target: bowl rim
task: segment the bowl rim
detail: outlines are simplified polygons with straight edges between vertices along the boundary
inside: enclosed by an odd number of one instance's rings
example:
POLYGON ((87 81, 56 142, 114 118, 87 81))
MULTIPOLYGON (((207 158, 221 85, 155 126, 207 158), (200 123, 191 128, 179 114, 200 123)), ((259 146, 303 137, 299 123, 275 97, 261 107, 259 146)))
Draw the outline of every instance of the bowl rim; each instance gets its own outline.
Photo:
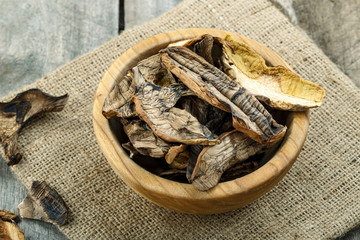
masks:
POLYGON ((118 175, 134 190, 153 202, 151 195, 170 195, 175 199, 202 200, 223 199, 236 195, 257 191, 265 187, 274 181, 278 182, 287 172, 295 161, 305 141, 309 125, 309 110, 302 112, 292 112, 290 118, 294 119, 289 124, 286 135, 283 142, 273 157, 261 167, 255 171, 242 177, 229 181, 219 183, 213 188, 205 192, 200 191, 190 184, 177 182, 160 177, 148 171, 137 164, 129 157, 120 145, 115 135, 111 130, 108 120, 103 116, 101 111, 103 103, 107 95, 114 85, 116 81, 125 75, 128 68, 123 66, 133 66, 151 52, 154 45, 162 48, 168 45, 168 43, 196 37, 207 33, 216 36, 224 37, 226 34, 230 34, 235 39, 249 44, 258 53, 272 64, 281 65, 291 70, 292 69, 279 55, 262 44, 239 34, 215 29, 191 28, 158 34, 143 40, 134 45, 123 53, 116 59, 105 73, 98 86, 94 97, 93 110, 92 115, 94 131, 97 141, 103 153, 111 166, 118 175), (144 52, 148 54, 141 54, 144 52))

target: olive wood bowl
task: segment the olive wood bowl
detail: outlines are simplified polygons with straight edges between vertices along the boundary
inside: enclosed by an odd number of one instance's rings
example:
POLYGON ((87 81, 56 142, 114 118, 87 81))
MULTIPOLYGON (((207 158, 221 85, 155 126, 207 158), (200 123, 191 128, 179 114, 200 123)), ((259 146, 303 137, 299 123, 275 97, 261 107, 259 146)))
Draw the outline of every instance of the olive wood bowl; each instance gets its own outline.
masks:
POLYGON ((204 192, 199 191, 190 184, 175 182, 158 176, 144 169, 132 160, 121 146, 116 132, 112 131, 109 121, 102 114, 102 107, 105 99, 115 82, 119 80, 133 67, 141 60, 155 54, 172 42, 193 38, 207 33, 222 38, 229 34, 238 41, 246 43, 250 46, 270 64, 274 66, 281 65, 287 68, 292 69, 280 56, 262 44, 238 34, 219 30, 200 29, 187 29, 163 33, 144 40, 133 46, 121 55, 109 68, 101 80, 95 95, 93 107, 93 122, 95 135, 102 151, 115 172, 120 176, 125 183, 145 198, 159 205, 176 211, 195 214, 210 214, 226 212, 240 208, 255 200, 273 188, 287 173, 295 161, 305 141, 309 124, 309 111, 287 113, 286 118, 287 132, 281 144, 269 161, 254 172, 234 180, 220 183, 208 191, 204 192))

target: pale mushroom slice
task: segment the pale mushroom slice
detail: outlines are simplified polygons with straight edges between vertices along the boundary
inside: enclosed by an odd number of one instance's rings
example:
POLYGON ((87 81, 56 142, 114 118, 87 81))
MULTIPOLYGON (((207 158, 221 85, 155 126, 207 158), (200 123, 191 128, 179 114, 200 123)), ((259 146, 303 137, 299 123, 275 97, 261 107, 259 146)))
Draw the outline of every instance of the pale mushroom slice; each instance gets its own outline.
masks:
POLYGON ((24 235, 21 231, 18 226, 17 226, 13 223, 5 221, 1 221, 0 219, 0 239, 5 240, 25 240, 25 236, 24 235))
POLYGON ((105 100, 103 105, 102 114, 108 119, 109 119, 115 116, 120 117, 135 117, 136 115, 135 106, 131 99, 134 92, 134 87, 132 84, 132 79, 129 73, 125 77, 120 80, 120 82, 116 83, 105 100))
POLYGON ((18 205, 18 210, 20 217, 25 218, 37 219, 45 222, 49 222, 58 225, 62 225, 66 224, 69 214, 68 209, 64 201, 58 193, 57 191, 49 187, 46 182, 33 181, 31 189, 25 199, 18 205))
POLYGON ((121 123, 123 124, 123 128, 130 141, 132 146, 136 151, 145 156, 150 156, 156 158, 160 158, 165 156, 168 152, 172 145, 168 143, 154 134, 154 133, 147 124, 143 121, 139 119, 131 120, 124 119, 120 119, 121 123))
POLYGON ((239 83, 257 98, 272 107, 277 109, 284 110, 300 111, 320 106, 325 94, 324 89, 312 82, 303 79, 298 75, 282 66, 269 67, 265 64, 265 60, 247 45, 233 40, 229 35, 224 39, 231 44, 224 44, 223 49, 224 53, 221 59, 224 71, 234 80, 239 83))
POLYGON ((207 191, 216 185, 225 171, 237 163, 247 159, 261 150, 263 146, 257 142, 256 142, 240 132, 234 130, 224 134, 220 137, 221 143, 217 145, 205 147, 198 156, 197 162, 191 177, 192 184, 200 191, 207 191))
POLYGON ((278 124, 260 102, 244 88, 238 83, 232 80, 224 73, 217 68, 210 64, 204 59, 185 47, 172 47, 162 50, 161 54, 163 64, 187 86, 191 90, 199 97, 216 107, 225 111, 233 113, 233 126, 237 129, 256 141, 264 144, 268 144, 280 140, 284 135, 286 131, 286 127, 278 124))
POLYGON ((44 112, 57 112, 63 110, 68 98, 68 94, 58 97, 52 96, 37 89, 31 89, 24 92, 20 93, 13 99, 10 102, 0 103, 0 141, 3 145, 7 163, 9 165, 17 164, 21 160, 22 156, 17 149, 17 141, 19 132, 24 125, 29 119, 38 114, 44 112))
POLYGON ((162 87, 160 87, 146 81, 137 67, 133 67, 133 77, 135 84, 135 93, 133 97, 136 107, 136 111, 141 119, 147 123, 156 135, 169 142, 177 142, 187 144, 194 144, 213 145, 219 143, 219 142, 207 128, 198 122, 198 120, 186 111, 175 107, 174 106, 181 96, 194 94, 182 84, 177 83, 162 87))

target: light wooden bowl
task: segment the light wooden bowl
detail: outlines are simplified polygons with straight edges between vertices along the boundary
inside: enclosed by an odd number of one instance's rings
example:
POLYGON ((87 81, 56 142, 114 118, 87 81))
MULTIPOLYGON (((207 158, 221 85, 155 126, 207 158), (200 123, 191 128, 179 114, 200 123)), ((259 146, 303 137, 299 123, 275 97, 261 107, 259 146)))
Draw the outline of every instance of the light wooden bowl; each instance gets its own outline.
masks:
POLYGON ((109 121, 102 116, 102 107, 105 99, 115 82, 119 80, 126 74, 128 70, 136 65, 138 61, 153 55, 170 43, 196 37, 207 33, 214 36, 223 37, 228 34, 238 41, 247 43, 270 64, 274 66, 281 65, 291 69, 289 65, 277 54, 263 45, 255 41, 238 34, 212 29, 187 29, 160 34, 141 41, 122 54, 110 67, 101 80, 96 92, 93 107, 93 121, 95 134, 100 147, 111 166, 124 182, 142 196, 159 205, 176 211, 197 214, 210 214, 226 212, 243 207, 266 193, 280 181, 289 170, 296 159, 305 141, 309 123, 309 111, 289 113, 287 117, 287 124, 288 128, 285 138, 273 157, 264 165, 257 170, 245 176, 231 181, 219 183, 216 187, 206 192, 200 192, 191 185, 168 180, 151 173, 138 165, 128 156, 121 146, 115 132, 111 130, 109 121))

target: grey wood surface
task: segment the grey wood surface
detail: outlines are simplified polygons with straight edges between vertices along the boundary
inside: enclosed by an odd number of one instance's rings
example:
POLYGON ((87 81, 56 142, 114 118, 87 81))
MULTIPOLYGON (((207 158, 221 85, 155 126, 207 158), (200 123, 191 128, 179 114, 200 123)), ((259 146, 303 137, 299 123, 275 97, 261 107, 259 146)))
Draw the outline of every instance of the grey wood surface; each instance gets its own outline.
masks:
MULTIPOLYGON (((117 35, 119 23, 119 1, 98 1, 94 0, 76 1, 14 0, 0 0, 0 97, 17 90, 26 85, 35 81, 77 57, 90 51, 103 44, 117 35)), ((125 29, 153 19, 177 5, 181 0, 134 1, 128 0, 124 3, 125 11, 125 29)), ((12 172, 3 159, 0 159, 0 209, 5 209, 17 213, 17 206, 26 196, 27 190, 12 172)), ((18 226, 24 233, 27 239, 67 239, 55 226, 35 220, 23 219, 18 226)))
MULTIPOLYGON (((117 35, 119 23, 119 1, 102 1, 88 0, 84 1, 56 0, 51 1, 39 0, 0 0, 0 97, 19 89, 83 54, 87 53, 117 35)), ((359 26, 360 0, 335 1, 331 0, 320 0, 316 1, 302 0, 271 0, 286 13, 294 24, 298 24, 306 30, 326 53, 356 82, 360 83, 359 68, 359 61, 360 53, 359 46, 360 40, 359 26)), ((182 0, 124 0, 125 29, 149 21, 176 6, 182 0)), ((13 174, 3 159, 0 159, 0 209, 6 209, 17 213, 17 206, 27 194, 27 190, 13 174)), ((67 239, 54 225, 32 220, 23 219, 19 225, 27 239, 67 239)), ((360 239, 359 235, 360 229, 356 229, 342 239, 360 239)))

